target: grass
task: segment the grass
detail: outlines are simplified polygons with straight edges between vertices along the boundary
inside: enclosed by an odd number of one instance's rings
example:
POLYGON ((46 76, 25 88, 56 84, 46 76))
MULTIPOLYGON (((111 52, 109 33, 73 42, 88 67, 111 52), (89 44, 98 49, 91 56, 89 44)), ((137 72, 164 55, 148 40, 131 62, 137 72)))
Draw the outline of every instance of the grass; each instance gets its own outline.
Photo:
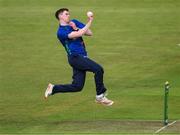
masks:
MULTIPOLYGON (((63 0, 25 0, 0 0, 0 95, 0 133, 5 134, 18 133, 16 134, 37 133, 83 133, 101 133, 105 131, 108 133, 154 133, 154 131, 162 126, 163 110, 163 92, 164 82, 168 80, 171 84, 169 104, 169 118, 172 120, 180 120, 180 78, 179 74, 180 70, 180 49, 179 45, 180 23, 179 10, 180 2, 177 0, 127 0, 122 1, 116 0, 107 1, 99 0, 83 1, 77 0, 73 1, 63 0), (71 80, 72 68, 68 65, 64 49, 56 38, 56 31, 59 23, 55 20, 54 13, 59 7, 66 7, 70 8, 72 18, 76 18, 86 23, 86 11, 91 10, 95 13, 95 19, 92 28, 94 34, 93 38, 85 37, 86 46, 90 57, 101 64, 105 70, 105 83, 108 89, 109 97, 115 101, 114 105, 108 108, 94 103, 95 89, 93 74, 88 73, 84 90, 79 93, 59 94, 52 97, 47 101, 43 100, 44 91, 49 81, 55 84, 62 83, 69 83, 71 80), (108 127, 102 123, 106 123, 112 127, 108 127), (147 123, 136 122, 141 120, 147 123), (158 122, 150 122, 153 120, 158 120, 158 122), (137 128, 132 130, 132 125, 137 128), (128 121, 132 121, 129 125, 128 121)), ((167 128, 163 133, 180 133, 177 128, 180 124, 176 123, 174 127, 167 128)))

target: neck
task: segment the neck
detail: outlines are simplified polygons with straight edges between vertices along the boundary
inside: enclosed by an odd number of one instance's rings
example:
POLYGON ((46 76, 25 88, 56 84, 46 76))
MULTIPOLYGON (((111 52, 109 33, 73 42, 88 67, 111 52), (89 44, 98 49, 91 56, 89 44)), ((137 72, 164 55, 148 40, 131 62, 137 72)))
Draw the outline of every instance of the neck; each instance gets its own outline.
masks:
POLYGON ((69 25, 69 22, 66 22, 62 20, 59 21, 60 25, 64 26, 69 25))

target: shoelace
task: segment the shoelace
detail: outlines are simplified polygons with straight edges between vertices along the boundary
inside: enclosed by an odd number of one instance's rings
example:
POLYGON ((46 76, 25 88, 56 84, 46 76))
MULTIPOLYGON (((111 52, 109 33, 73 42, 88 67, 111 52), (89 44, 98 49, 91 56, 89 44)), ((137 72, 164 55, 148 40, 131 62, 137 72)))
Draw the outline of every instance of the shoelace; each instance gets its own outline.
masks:
POLYGON ((102 99, 102 101, 106 101, 110 102, 110 100, 104 96, 102 99))

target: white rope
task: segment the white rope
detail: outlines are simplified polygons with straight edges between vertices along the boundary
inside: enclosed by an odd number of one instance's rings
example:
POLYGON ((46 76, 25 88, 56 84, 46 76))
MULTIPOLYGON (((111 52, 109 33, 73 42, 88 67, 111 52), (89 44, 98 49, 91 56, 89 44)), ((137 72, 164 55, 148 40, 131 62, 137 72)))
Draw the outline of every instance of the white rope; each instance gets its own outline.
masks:
POLYGON ((165 126, 164 126, 156 131, 155 134, 159 133, 160 132, 169 126, 170 126, 177 122, 178 121, 173 121, 173 122, 165 126))

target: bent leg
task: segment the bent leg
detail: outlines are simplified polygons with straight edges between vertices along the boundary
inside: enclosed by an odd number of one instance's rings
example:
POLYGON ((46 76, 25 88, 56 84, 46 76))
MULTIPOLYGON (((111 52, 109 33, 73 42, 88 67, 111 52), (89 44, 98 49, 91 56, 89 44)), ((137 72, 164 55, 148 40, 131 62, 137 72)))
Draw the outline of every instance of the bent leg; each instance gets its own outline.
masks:
POLYGON ((99 95, 105 92, 106 90, 106 89, 103 82, 103 77, 104 71, 102 67, 103 66, 101 66, 92 60, 88 58, 85 58, 81 56, 76 56, 78 57, 74 57, 72 61, 70 58, 70 62, 71 66, 76 67, 79 69, 92 72, 96 75, 94 76, 95 80, 96 88, 97 95, 99 95))
POLYGON ((77 92, 82 90, 85 82, 86 72, 82 70, 80 70, 76 68, 73 67, 73 75, 72 80, 73 78, 72 84, 58 85, 54 85, 53 92, 52 94, 59 93, 59 92, 63 93, 68 92, 77 92))
POLYGON ((96 86, 96 89, 97 95, 101 95, 101 94, 106 92, 106 89, 104 85, 103 78, 104 71, 103 67, 92 60, 88 58, 87 59, 87 60, 89 64, 90 70, 88 70, 94 73, 94 77, 96 86))

